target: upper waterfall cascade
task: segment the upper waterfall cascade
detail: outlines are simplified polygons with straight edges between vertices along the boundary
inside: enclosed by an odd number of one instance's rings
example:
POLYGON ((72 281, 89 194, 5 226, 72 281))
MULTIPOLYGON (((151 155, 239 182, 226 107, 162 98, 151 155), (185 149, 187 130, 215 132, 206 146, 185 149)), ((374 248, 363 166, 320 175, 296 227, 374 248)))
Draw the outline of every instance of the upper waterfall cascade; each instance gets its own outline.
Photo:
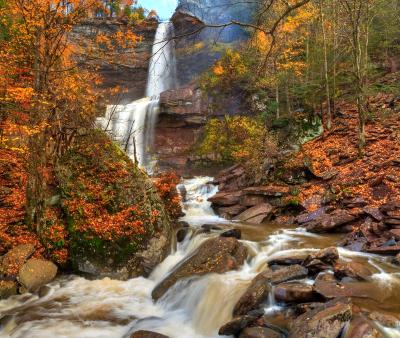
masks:
POLYGON ((146 91, 146 97, 132 102, 125 105, 111 105, 107 107, 106 116, 100 119, 100 123, 104 129, 110 133, 121 145, 128 155, 142 167, 151 172, 153 162, 151 156, 151 150, 153 146, 154 138, 154 132, 159 111, 159 97, 162 92, 175 87, 176 81, 176 65, 174 47, 174 43, 171 38, 173 35, 173 25, 169 22, 163 22, 159 24, 156 32, 149 67, 146 91))

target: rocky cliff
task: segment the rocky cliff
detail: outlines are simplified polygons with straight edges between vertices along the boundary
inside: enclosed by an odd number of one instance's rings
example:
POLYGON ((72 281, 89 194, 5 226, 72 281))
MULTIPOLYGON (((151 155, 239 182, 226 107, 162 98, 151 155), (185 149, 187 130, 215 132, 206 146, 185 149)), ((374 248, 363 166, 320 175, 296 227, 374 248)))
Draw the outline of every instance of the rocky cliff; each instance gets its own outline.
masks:
POLYGON ((87 58, 85 54, 81 56, 81 66, 86 67, 95 67, 103 78, 103 82, 100 87, 102 89, 109 89, 118 86, 126 90, 123 95, 118 95, 112 98, 112 102, 117 103, 127 103, 145 96, 149 63, 152 51, 152 47, 155 33, 158 23, 154 19, 147 20, 138 25, 131 25, 122 19, 94 18, 83 23, 73 29, 70 39, 77 44, 85 48, 89 48, 99 35, 108 37, 112 36, 119 32, 131 31, 139 38, 134 49, 119 47, 116 51, 116 57, 110 58, 87 58))

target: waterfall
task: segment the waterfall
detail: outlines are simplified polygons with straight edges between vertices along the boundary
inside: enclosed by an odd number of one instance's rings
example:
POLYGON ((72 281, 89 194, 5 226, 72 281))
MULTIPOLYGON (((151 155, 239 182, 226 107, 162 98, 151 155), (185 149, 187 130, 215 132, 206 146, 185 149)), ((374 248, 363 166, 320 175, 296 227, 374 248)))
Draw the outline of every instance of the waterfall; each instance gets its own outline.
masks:
POLYGON ((114 139, 120 143, 122 147, 133 160, 137 161, 139 165, 151 172, 154 162, 151 157, 151 152, 154 141, 154 133, 159 111, 159 104, 160 94, 164 91, 174 88, 176 83, 176 63, 174 49, 174 43, 171 39, 173 35, 173 25, 169 22, 163 22, 158 25, 156 32, 152 50, 152 56, 150 60, 146 90, 146 97, 132 102, 125 105, 111 105, 107 107, 106 113, 105 117, 99 119, 100 124, 114 139))

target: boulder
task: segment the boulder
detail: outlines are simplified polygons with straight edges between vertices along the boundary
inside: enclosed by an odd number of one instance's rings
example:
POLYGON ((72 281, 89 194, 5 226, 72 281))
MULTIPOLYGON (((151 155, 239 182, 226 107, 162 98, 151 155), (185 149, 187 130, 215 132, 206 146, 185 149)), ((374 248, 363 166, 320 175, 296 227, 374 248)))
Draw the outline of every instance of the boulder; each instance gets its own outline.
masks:
POLYGON ((303 266, 307 267, 311 272, 315 273, 331 268, 339 258, 339 254, 336 247, 328 247, 317 252, 309 255, 303 262, 303 266))
POLYGON ((318 295, 314 290, 312 285, 301 283, 283 283, 276 286, 274 293, 275 298, 278 302, 291 303, 297 303, 310 302, 318 300, 318 295))
POLYGON ((274 265, 285 266, 289 265, 302 264, 305 259, 307 258, 307 255, 302 253, 298 253, 300 254, 292 254, 289 256, 280 257, 272 259, 273 260, 268 261, 268 265, 270 266, 274 265))
POLYGON ((376 247, 372 247, 368 249, 366 249, 366 252, 384 255, 396 255, 400 253, 400 244, 398 245, 388 246, 376 247))
POLYGON ((392 263, 396 265, 400 265, 400 253, 399 254, 398 253, 394 259, 393 257, 392 263))
POLYGON ((235 238, 217 237, 219 238, 212 238, 204 242, 196 251, 193 255, 182 262, 162 281, 155 287, 152 293, 153 299, 157 300, 163 296, 178 280, 191 277, 204 275, 208 273, 222 273, 236 269, 243 264, 247 256, 247 248, 235 238))
POLYGON ((289 187, 285 186, 280 186, 271 185, 267 186, 260 186, 247 188, 243 190, 245 194, 256 195, 262 195, 270 197, 280 197, 287 196, 289 193, 289 187))
POLYGON ((34 245, 30 244, 23 244, 25 245, 20 245, 8 251, 3 257, 1 261, 0 268, 0 275, 7 276, 7 278, 15 278, 17 275, 19 270, 26 261, 26 260, 32 256, 35 251, 34 245))
POLYGON ((239 338, 280 338, 284 337, 278 332, 272 329, 263 327, 249 327, 247 328, 246 328, 240 333, 239 338))
POLYGON ((234 191, 232 192, 219 192, 215 195, 209 198, 208 201, 216 205, 221 206, 232 206, 238 204, 242 195, 242 191, 234 191))
POLYGON ((257 205, 249 209, 248 209, 236 217, 236 219, 241 221, 244 222, 252 224, 260 224, 267 220, 271 217, 273 209, 273 208, 270 204, 266 203, 262 203, 262 204, 257 205))
POLYGON ((130 338, 169 338, 168 336, 158 333, 150 331, 142 330, 138 331, 137 331, 132 334, 131 334, 130 338))
POLYGON ((319 233, 323 233, 335 231, 340 227, 356 220, 359 216, 351 214, 348 210, 336 210, 330 214, 325 214, 318 218, 310 222, 303 224, 309 232, 319 233))
POLYGON ((255 195, 245 194, 247 195, 243 195, 240 200, 240 205, 244 206, 245 207, 252 207, 259 204, 267 202, 266 201, 266 197, 262 195, 255 195))
POLYGON ((13 295, 16 295, 17 293, 17 286, 16 282, 8 280, 0 280, 0 299, 5 299, 13 295))
POLYGON ((230 206, 228 207, 224 207, 218 208, 218 214, 222 217, 226 219, 231 219, 233 218, 245 210, 246 208, 245 206, 237 204, 237 205, 230 206))
POLYGON ((372 217, 379 222, 383 220, 384 216, 381 211, 377 208, 367 206, 363 208, 363 211, 367 214, 372 217))
POLYGON ((300 215, 296 217, 295 221, 299 224, 302 224, 310 222, 315 220, 321 217, 326 214, 327 207, 320 207, 320 208, 314 211, 309 213, 305 213, 300 215))
POLYGON ((232 237, 237 239, 241 239, 241 230, 239 229, 230 229, 232 230, 228 230, 222 233, 221 233, 220 237, 232 237))
POLYGON ((188 233, 188 228, 182 228, 178 230, 176 234, 177 241, 178 243, 183 242, 186 237, 188 233))
POLYGON ((229 322, 223 325, 219 330, 218 334, 221 335, 233 335, 237 336, 243 329, 251 325, 252 324, 259 318, 263 315, 263 311, 261 310, 257 310, 259 311, 252 311, 247 314, 242 316, 236 317, 229 322))
POLYGON ((339 263, 334 266, 334 272, 336 277, 340 279, 347 277, 363 281, 364 280, 368 280, 368 279, 372 274, 372 272, 366 267, 363 264, 352 261, 353 262, 345 263, 339 263))
POLYGON ((294 321, 290 332, 288 338, 300 338, 304 337, 311 338, 337 338, 343 329, 352 318, 352 308, 348 301, 344 299, 338 299, 313 310, 308 311, 299 317, 294 321))
POLYGON ((343 338, 383 338, 384 336, 376 327, 375 325, 365 318, 361 316, 355 316, 351 321, 349 325, 345 331, 343 338))
POLYGON ((275 271, 267 270, 262 272, 255 277, 247 289, 236 304, 233 311, 234 316, 244 315, 251 310, 255 309, 267 298, 271 288, 269 284, 277 284, 296 279, 300 279, 306 277, 308 273, 307 269, 299 265, 292 265, 275 271))
POLYGON ((50 261, 35 258, 31 258, 24 264, 19 272, 18 277, 19 283, 29 291, 36 291, 42 286, 52 281, 55 277, 57 273, 57 266, 50 261))

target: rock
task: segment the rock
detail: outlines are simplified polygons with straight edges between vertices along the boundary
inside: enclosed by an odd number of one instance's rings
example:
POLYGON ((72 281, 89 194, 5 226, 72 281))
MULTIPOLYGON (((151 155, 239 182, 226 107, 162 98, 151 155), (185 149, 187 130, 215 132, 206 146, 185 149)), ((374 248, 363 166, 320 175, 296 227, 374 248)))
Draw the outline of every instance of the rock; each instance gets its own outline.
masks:
POLYGON ((221 234, 220 237, 232 237, 237 239, 241 239, 241 230, 239 229, 232 229, 227 231, 226 231, 221 234))
POLYGON ((302 224, 307 223, 311 221, 313 221, 321 217, 326 214, 327 207, 322 207, 311 213, 305 213, 300 215, 296 217, 295 221, 299 224, 302 224))
POLYGON ((48 295, 49 293, 50 295, 51 289, 52 291, 51 287, 50 287, 46 285, 42 286, 41 286, 38 291, 38 295, 41 299, 42 298, 48 295))
POLYGON ((371 320, 379 322, 380 324, 384 326, 393 328, 398 327, 399 321, 400 323, 400 318, 390 314, 379 312, 372 312, 368 314, 368 316, 371 320))
POLYGON ((291 303, 297 303, 310 302, 314 301, 318 299, 318 294, 314 290, 312 285, 301 283, 295 283, 283 283, 276 286, 274 293, 275 298, 278 302, 291 303))
POLYGON ((395 258, 394 257, 392 263, 398 265, 400 265, 400 252, 399 254, 397 254, 395 258))
POLYGON ((52 281, 55 277, 57 273, 57 266, 53 263, 49 261, 40 259, 31 258, 25 263, 19 272, 18 277, 19 282, 23 286, 29 291, 36 291, 42 286, 52 281))
POLYGON ((232 335, 237 335, 245 328, 251 325, 252 324, 259 318, 264 314, 263 310, 259 310, 255 311, 252 311, 247 314, 242 316, 236 317, 229 322, 223 325, 219 330, 218 334, 221 335, 227 335, 225 336, 232 335))
POLYGON ((352 311, 351 306, 347 300, 341 299, 326 303, 323 307, 321 307, 307 312, 297 318, 294 322, 287 338, 300 338, 304 337, 313 338, 337 338, 342 330, 351 319, 352 315, 352 311))
POLYGON ((294 308, 297 315, 297 316, 302 314, 308 311, 313 310, 320 307, 324 305, 324 303, 320 302, 314 302, 310 303, 302 303, 295 306, 295 308, 294 308))
POLYGON ((232 206, 238 204, 242 195, 242 191, 236 191, 232 192, 219 192, 215 195, 212 197, 208 199, 208 201, 216 205, 221 206, 232 206))
POLYGON ((5 299, 9 297, 17 294, 17 284, 13 281, 0 280, 0 299, 5 299))
POLYGON ((222 217, 226 219, 231 219, 233 218, 245 210, 246 208, 245 206, 237 204, 229 207, 224 207, 218 208, 218 214, 222 217))
POLYGON ((393 246, 389 246, 383 247, 385 246, 379 247, 373 247, 366 250, 367 252, 372 253, 384 255, 396 255, 400 253, 400 245, 395 245, 393 246))
POLYGON ((236 269, 243 264, 247 256, 247 251, 246 247, 234 238, 217 237, 219 238, 212 238, 204 242, 196 251, 192 256, 188 258, 176 267, 174 271, 169 275, 155 287, 152 293, 153 299, 157 300, 165 294, 169 288, 175 284, 178 280, 195 276, 201 276, 210 273, 222 273, 236 269))
POLYGON ((295 254, 288 256, 275 258, 267 262, 269 266, 276 265, 286 266, 289 265, 301 264, 307 257, 307 255, 305 254, 299 253, 301 254, 295 254))
POLYGON ((217 231, 222 229, 222 228, 214 224, 204 224, 200 227, 207 232, 210 232, 212 230, 217 230, 217 231))
POLYGON ((304 224, 309 232, 319 233, 323 233, 335 231, 339 227, 347 224, 357 219, 357 216, 353 215, 348 211, 344 210, 336 210, 330 214, 325 214, 318 218, 310 222, 304 224))
POLYGON ((272 197, 280 197, 287 196, 289 193, 289 187, 285 186, 275 186, 269 185, 271 186, 263 186, 253 187, 247 188, 243 190, 245 194, 256 195, 262 195, 272 197))
POLYGON ((244 206, 245 207, 252 207, 256 205, 261 204, 266 202, 266 197, 262 195, 255 195, 245 194, 247 195, 243 195, 240 200, 240 205, 244 206))
POLYGON ((269 328, 261 327, 250 327, 246 328, 240 333, 239 338, 280 338, 285 337, 281 335, 281 334, 274 330, 269 328))
POLYGON ((360 316, 356 316, 351 320, 350 324, 345 331, 343 338, 382 338, 384 337, 380 331, 368 320, 365 318, 360 316))
POLYGON ((271 205, 267 203, 263 203, 248 209, 236 217, 236 219, 241 221, 244 222, 252 224, 260 224, 269 219, 271 216, 273 209, 271 205))
POLYGON ((361 208, 366 206, 367 204, 367 203, 364 199, 360 197, 358 197, 348 200, 346 200, 343 202, 346 207, 349 208, 361 208))
POLYGON ((334 272, 336 277, 340 279, 344 278, 345 277, 349 277, 354 279, 363 281, 368 280, 372 273, 368 268, 363 265, 363 264, 352 261, 353 262, 345 263, 339 263, 334 266, 334 272))
POLYGON ((270 269, 266 271, 262 272, 255 277, 247 289, 236 304, 233 310, 233 316, 243 315, 256 308, 267 298, 270 291, 270 286, 269 284, 271 273, 270 269))
POLYGON ((396 210, 400 210, 400 202, 396 201, 391 201, 384 204, 380 207, 380 211, 385 214, 389 212, 396 211, 396 210))
POLYGON ((34 245, 30 244, 26 244, 24 245, 20 245, 14 248, 9 251, 4 255, 0 265, 0 275, 7 276, 8 278, 12 277, 12 278, 17 276, 19 270, 26 261, 26 260, 32 256, 35 251, 34 245))
POLYGON ((183 228, 178 230, 176 236, 178 244, 179 243, 183 242, 186 237, 188 233, 188 228, 183 228))
POLYGON ((390 218, 396 219, 400 219, 400 210, 396 210, 394 211, 388 211, 387 214, 390 218))
POLYGON ((247 289, 236 304, 233 311, 234 316, 244 315, 251 310, 255 309, 267 298, 270 291, 270 283, 277 284, 296 279, 300 279, 306 277, 308 273, 307 269, 299 265, 292 265, 275 271, 267 270, 257 275, 253 280, 247 289))
POLYGON ((150 331, 140 330, 141 331, 137 331, 132 334, 131 334, 130 338, 169 338, 168 336, 158 333, 150 331))
POLYGON ((304 261, 302 265, 306 267, 313 273, 315 273, 331 268, 334 263, 338 260, 339 256, 338 251, 336 247, 328 247, 308 256, 304 261))
POLYGON ((372 217, 379 222, 383 220, 384 216, 380 210, 378 209, 380 208, 368 207, 369 206, 363 208, 363 210, 364 212, 372 217))

